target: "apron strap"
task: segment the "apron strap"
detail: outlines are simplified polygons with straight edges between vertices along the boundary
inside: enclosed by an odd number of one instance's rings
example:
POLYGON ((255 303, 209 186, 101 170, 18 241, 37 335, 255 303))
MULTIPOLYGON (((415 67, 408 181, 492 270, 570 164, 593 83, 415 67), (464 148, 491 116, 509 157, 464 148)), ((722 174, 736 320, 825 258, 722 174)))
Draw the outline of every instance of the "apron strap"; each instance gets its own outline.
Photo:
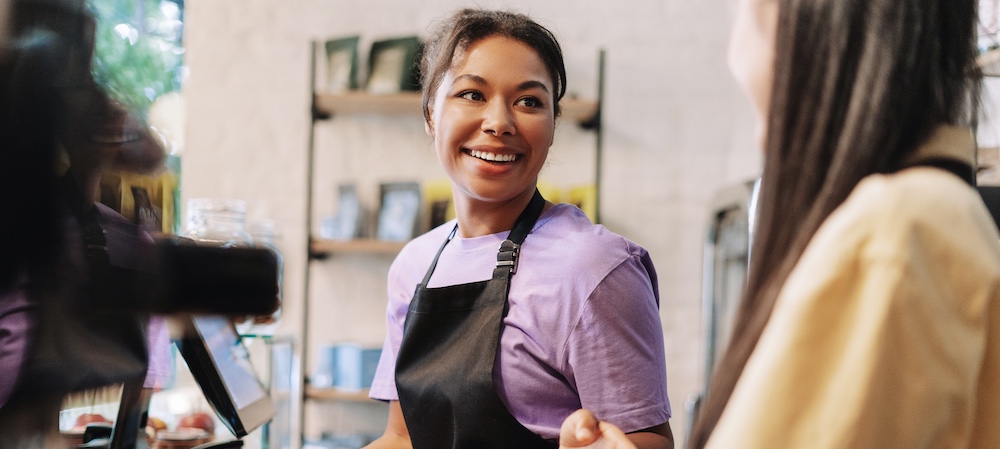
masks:
POLYGON ((537 189, 536 189, 532 198, 527 206, 518 217, 513 228, 506 239, 500 245, 497 257, 497 263, 494 276, 495 278, 500 271, 506 271, 511 275, 516 274, 517 260, 520 246, 528 234, 534 226, 544 207, 545 200, 537 189))
POLYGON ((534 226, 544 207, 545 201, 538 190, 536 189, 532 198, 529 203, 516 220, 514 226, 507 239, 518 245, 520 245, 534 226))
POLYGON ((428 283, 432 274, 435 269, 438 262, 439 258, 447 244, 453 239, 456 234, 457 229, 458 225, 456 223, 448 237, 443 243, 436 254, 434 258, 430 267, 426 273, 424 278, 420 285, 426 286, 428 283))

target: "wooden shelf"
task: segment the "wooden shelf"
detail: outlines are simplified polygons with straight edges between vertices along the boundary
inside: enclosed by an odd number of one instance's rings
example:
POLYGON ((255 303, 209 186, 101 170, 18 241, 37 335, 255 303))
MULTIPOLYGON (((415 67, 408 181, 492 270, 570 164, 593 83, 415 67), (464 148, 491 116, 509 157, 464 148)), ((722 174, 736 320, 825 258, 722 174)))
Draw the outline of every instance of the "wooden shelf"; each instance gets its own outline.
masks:
MULTIPOLYGON (((406 92, 394 94, 370 94, 362 92, 350 92, 341 94, 321 93, 315 93, 315 106, 318 113, 323 115, 334 116, 341 114, 359 114, 364 113, 377 114, 422 116, 421 96, 420 92, 406 92)), ((565 98, 560 102, 562 109, 562 118, 581 124, 587 124, 592 122, 598 110, 598 103, 594 101, 565 98)))
POLYGON ((370 239, 340 240, 318 239, 312 239, 310 246, 310 250, 313 255, 320 256, 336 253, 361 253, 376 254, 395 255, 404 247, 407 242, 386 241, 382 240, 370 239))
POLYGON ((593 122, 598 112, 598 102, 596 101, 565 98, 559 102, 562 108, 562 119, 571 120, 582 125, 588 125, 593 122))
POLYGON ((360 402, 378 402, 368 397, 369 391, 366 389, 357 391, 355 390, 344 390, 336 388, 320 388, 307 385, 305 393, 307 399, 322 401, 360 402))
POLYGON ((315 98, 316 107, 319 112, 335 116, 341 114, 356 114, 365 113, 378 114, 422 116, 421 97, 420 92, 405 92, 393 94, 370 94, 362 92, 334 93, 316 93, 315 98))
POLYGON ((1000 49, 993 49, 982 54, 977 57, 977 65, 982 71, 984 76, 1000 76, 1000 49))

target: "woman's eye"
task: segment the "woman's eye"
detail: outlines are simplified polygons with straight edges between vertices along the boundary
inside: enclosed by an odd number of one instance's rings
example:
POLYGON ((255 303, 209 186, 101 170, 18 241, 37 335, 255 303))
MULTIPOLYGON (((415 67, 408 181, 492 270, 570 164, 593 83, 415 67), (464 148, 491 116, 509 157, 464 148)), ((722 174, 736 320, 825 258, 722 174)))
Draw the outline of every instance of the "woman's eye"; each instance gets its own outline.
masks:
POLYGON ((475 91, 464 91, 459 94, 458 97, 468 100, 475 101, 483 101, 484 97, 481 92, 475 91))
POLYGON ((542 106, 542 102, 538 98, 532 97, 526 97, 519 100, 518 103, 520 105, 531 108, 538 108, 542 106))

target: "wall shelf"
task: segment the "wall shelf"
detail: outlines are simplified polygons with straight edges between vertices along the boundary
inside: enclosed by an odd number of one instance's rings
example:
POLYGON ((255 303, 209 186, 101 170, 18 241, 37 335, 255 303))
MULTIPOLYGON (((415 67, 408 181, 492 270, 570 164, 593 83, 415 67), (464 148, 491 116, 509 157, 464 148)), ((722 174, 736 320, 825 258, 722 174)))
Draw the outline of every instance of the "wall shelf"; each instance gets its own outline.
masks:
POLYGON ((305 387, 305 397, 312 400, 323 401, 328 401, 376 403, 380 402, 368 397, 369 390, 347 390, 335 388, 324 388, 309 386, 305 387))
POLYGON ((310 254, 314 257, 322 257, 337 253, 370 254, 376 254, 395 255, 405 246, 406 242, 389 241, 372 239, 336 240, 314 238, 310 243, 310 254))

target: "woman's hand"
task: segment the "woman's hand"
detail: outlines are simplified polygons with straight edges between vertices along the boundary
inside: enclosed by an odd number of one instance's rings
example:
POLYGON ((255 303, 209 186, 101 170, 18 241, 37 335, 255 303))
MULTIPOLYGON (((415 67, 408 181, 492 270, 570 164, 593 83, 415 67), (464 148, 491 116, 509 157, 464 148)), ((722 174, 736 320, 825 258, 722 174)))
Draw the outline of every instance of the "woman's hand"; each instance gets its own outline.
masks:
POLYGON ((565 419, 561 427, 559 441, 560 449, 570 448, 605 449, 635 449, 636 447, 620 429, 612 424, 598 420, 593 413, 585 409, 580 409, 565 419))

